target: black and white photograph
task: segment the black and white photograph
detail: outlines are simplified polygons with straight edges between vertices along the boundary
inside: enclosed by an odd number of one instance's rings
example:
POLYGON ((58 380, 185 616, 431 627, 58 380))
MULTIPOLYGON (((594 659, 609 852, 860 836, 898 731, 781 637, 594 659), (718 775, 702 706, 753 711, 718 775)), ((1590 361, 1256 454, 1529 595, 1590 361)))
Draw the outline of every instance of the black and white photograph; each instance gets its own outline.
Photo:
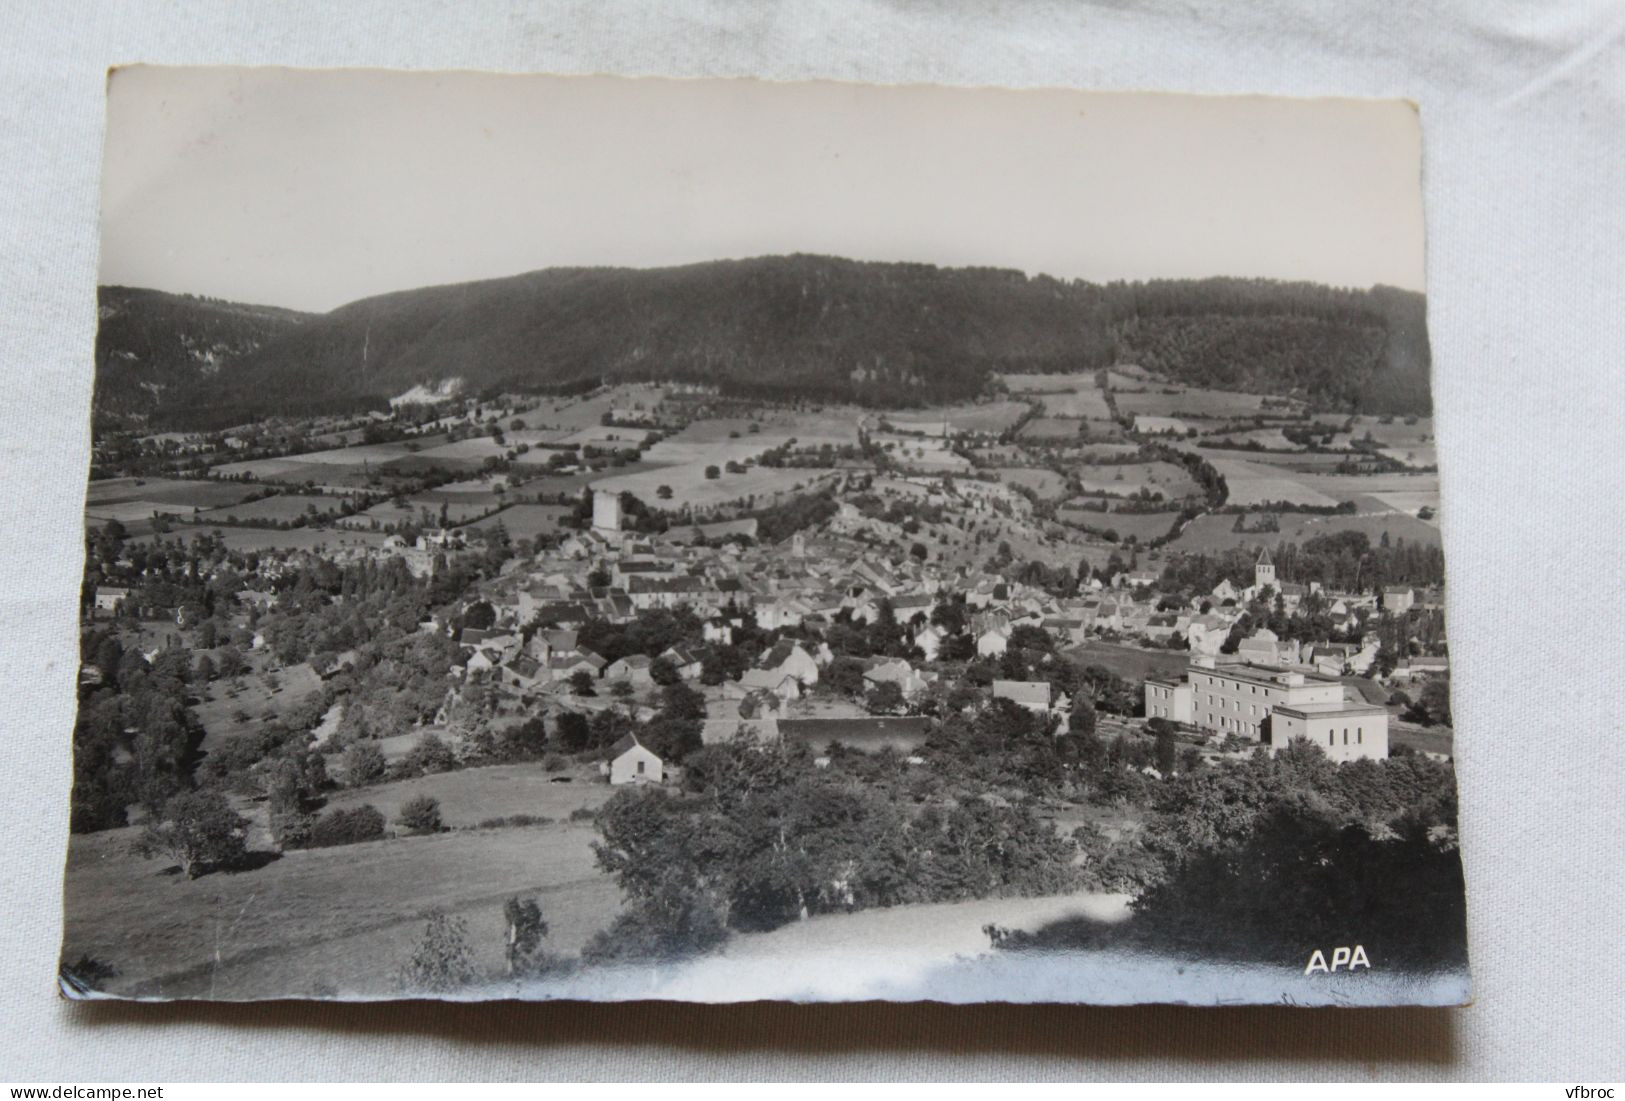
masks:
POLYGON ((59 988, 70 999, 892 1001, 1453 1007, 1471 1002, 1440 493, 1424 263, 1421 113, 1408 100, 1220 96, 746 80, 131 66, 108 76, 89 472, 59 988))

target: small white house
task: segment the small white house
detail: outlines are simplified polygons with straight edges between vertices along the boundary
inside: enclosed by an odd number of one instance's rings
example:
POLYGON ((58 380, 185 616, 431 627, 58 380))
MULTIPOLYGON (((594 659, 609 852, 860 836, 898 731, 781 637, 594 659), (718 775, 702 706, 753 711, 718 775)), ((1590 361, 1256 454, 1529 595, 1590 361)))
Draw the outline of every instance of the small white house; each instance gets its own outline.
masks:
POLYGON ((660 783, 663 779, 663 764, 660 758, 647 748, 633 734, 628 734, 613 746, 609 766, 609 781, 611 785, 647 783, 660 783))

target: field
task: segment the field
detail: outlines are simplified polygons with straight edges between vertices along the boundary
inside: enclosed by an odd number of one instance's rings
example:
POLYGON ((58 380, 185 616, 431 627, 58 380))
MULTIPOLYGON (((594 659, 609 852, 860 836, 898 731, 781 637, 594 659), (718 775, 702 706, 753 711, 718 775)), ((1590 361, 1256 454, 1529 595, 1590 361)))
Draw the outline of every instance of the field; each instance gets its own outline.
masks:
POLYGON ((1078 472, 1078 477, 1085 491, 1132 495, 1143 489, 1161 493, 1166 498, 1172 500, 1198 494, 1199 489, 1184 468, 1166 462, 1115 464, 1081 468, 1078 472))
POLYGON ((1109 420, 1111 415, 1103 394, 1097 385, 1094 371, 1070 374, 1007 374, 1000 377, 1010 393, 1023 399, 1040 402, 1047 416, 1084 418, 1098 420, 1109 420))
POLYGON ((307 662, 283 668, 277 674, 279 687, 275 692, 268 686, 263 675, 255 671, 242 676, 243 687, 235 696, 229 695, 232 681, 220 680, 210 684, 193 709, 206 733, 200 748, 207 752, 261 725, 269 715, 281 717, 321 689, 321 682, 307 662), (238 713, 246 714, 247 718, 237 718, 238 713))
POLYGON ((1065 479, 1059 474, 1049 468, 1026 467, 1024 468, 999 468, 995 470, 1001 480, 1007 484, 1023 486, 1036 492, 1041 499, 1057 499, 1065 493, 1065 479))
POLYGON ((87 511, 128 502, 150 502, 155 506, 174 506, 171 510, 177 512, 211 508, 239 502, 256 491, 256 487, 201 480, 146 478, 115 478, 89 482, 86 498, 87 511))
POLYGON ((1100 531, 1113 530, 1123 539, 1133 536, 1137 542, 1144 542, 1164 536, 1170 531, 1179 514, 1175 512, 1137 513, 1104 513, 1090 509, 1070 508, 1063 506, 1057 515, 1062 521, 1100 531))
POLYGON ((600 477, 593 484, 594 488, 614 492, 630 492, 651 507, 678 507, 686 505, 700 510, 754 496, 759 504, 772 495, 810 486, 830 473, 824 471, 784 468, 751 467, 741 474, 723 473, 718 479, 707 479, 704 474, 707 465, 724 465, 717 459, 600 477), (656 494, 660 485, 669 485, 673 491, 672 500, 663 502, 656 494))
POLYGON ((1338 503, 1336 499, 1309 487, 1305 480, 1292 477, 1289 473, 1259 462, 1211 457, 1210 462, 1225 479, 1229 489, 1228 503, 1239 505, 1249 505, 1278 501, 1317 506, 1331 506, 1338 503))
POLYGON ((1074 440, 1078 438, 1084 422, 1081 418, 1050 416, 1034 417, 1021 428, 1019 435, 1021 439, 1048 440, 1074 440))
POLYGON ((517 504, 475 522, 470 526, 480 529, 493 528, 500 522, 513 539, 532 538, 541 534, 554 534, 559 531, 558 520, 572 511, 569 506, 555 505, 517 504))
POLYGON ((320 527, 306 527, 286 529, 250 528, 210 524, 187 528, 177 528, 164 538, 189 540, 193 535, 207 533, 220 535, 226 548, 231 551, 248 552, 271 549, 286 550, 310 550, 322 548, 332 553, 350 547, 379 547, 387 537, 381 533, 320 527))
MULTIPOLYGON (((1254 416, 1262 410, 1264 397, 1260 395, 1219 390, 1151 384, 1147 389, 1114 392, 1115 402, 1120 413, 1129 416, 1144 414, 1156 416, 1170 416, 1186 413, 1220 417, 1254 416)), ((1130 383, 1131 388, 1145 387, 1145 383, 1130 383)), ((1114 380, 1114 391, 1119 384, 1114 380)))
POLYGON ((337 510, 344 504, 343 498, 330 495, 283 494, 275 496, 214 509, 196 516, 197 521, 228 523, 263 521, 292 521, 308 516, 312 507, 317 514, 326 514, 337 510))
POLYGON ((621 892, 595 865, 590 846, 597 835, 590 823, 558 823, 537 827, 453 832, 287 854, 254 871, 209 875, 194 881, 164 871, 164 861, 125 858, 134 829, 72 837, 68 864, 65 942, 68 959, 85 953, 114 964, 121 973, 110 986, 119 992, 180 997, 241 997, 332 992, 383 997, 394 991, 394 976, 423 933, 422 913, 434 907, 466 919, 476 966, 496 974, 502 970, 504 900, 516 894, 539 899, 549 924, 548 946, 573 955, 618 912, 621 892))
POLYGON ((1179 676, 1189 665, 1189 654, 1184 652, 1148 650, 1094 640, 1090 640, 1067 651, 1068 655, 1074 657, 1085 665, 1101 666, 1123 678, 1137 682, 1149 676, 1179 676))
POLYGON ((204 480, 117 478, 91 482, 87 490, 85 512, 86 520, 93 524, 116 520, 130 528, 149 520, 156 514, 184 517, 219 506, 234 504, 256 491, 256 487, 218 483, 204 480))
POLYGON ((1027 414, 1030 405, 1021 401, 996 401, 984 403, 929 408, 923 411, 905 412, 885 415, 884 419, 899 430, 923 432, 934 435, 940 435, 945 420, 950 434, 973 432, 978 433, 998 433, 1007 430, 1027 414))
POLYGON ((876 434, 874 442, 884 449, 898 465, 909 469, 934 473, 970 470, 971 465, 967 459, 951 450, 948 442, 938 438, 928 439, 917 437, 876 434))
MULTIPOLYGON (((1361 531, 1375 544, 1385 532, 1392 539, 1435 545, 1440 544, 1440 534, 1436 526, 1400 512, 1385 512, 1354 515, 1314 516, 1289 513, 1278 514, 1279 532, 1237 532, 1233 530, 1236 517, 1232 514, 1210 514, 1197 517, 1170 546, 1171 550, 1186 552, 1213 552, 1238 547, 1274 546, 1279 542, 1300 542, 1317 535, 1326 535, 1344 531, 1361 531)), ((1249 523, 1256 522, 1258 514, 1248 514, 1249 523)))
POLYGON ((1171 416, 1158 416, 1142 414, 1134 417, 1134 430, 1139 433, 1156 434, 1171 432, 1183 435, 1188 433, 1193 426, 1185 420, 1171 416))

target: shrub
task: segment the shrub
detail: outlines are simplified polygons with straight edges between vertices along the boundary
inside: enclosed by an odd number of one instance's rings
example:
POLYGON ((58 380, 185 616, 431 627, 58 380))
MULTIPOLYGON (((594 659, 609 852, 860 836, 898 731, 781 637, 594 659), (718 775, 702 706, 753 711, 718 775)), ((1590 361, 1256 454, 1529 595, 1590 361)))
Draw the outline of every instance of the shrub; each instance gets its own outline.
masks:
POLYGON ((491 829, 543 825, 550 824, 553 820, 546 816, 539 816, 524 814, 519 814, 508 816, 500 816, 483 819, 478 824, 480 829, 491 829))
POLYGON ((436 911, 428 915, 424 934, 413 954, 400 970, 398 977, 401 988, 408 992, 446 993, 470 984, 476 977, 466 923, 461 919, 436 911))
POLYGON ((381 750, 371 742, 358 741, 350 746, 343 755, 343 766, 349 785, 353 787, 367 786, 382 781, 387 774, 387 763, 381 750))
POLYGON ((411 831, 421 833, 434 833, 444 829, 438 800, 428 795, 418 795, 406 801, 401 807, 396 820, 398 824, 411 831))
POLYGON ((405 776, 419 776, 451 771, 457 767, 457 758, 452 748, 435 734, 425 733, 400 762, 400 773, 405 776))
POLYGON ((586 807, 579 807, 572 811, 569 816, 569 821, 594 821, 597 813, 595 809, 586 807))
POLYGON ((332 809, 318 819, 310 832, 308 847, 315 848, 339 846, 383 839, 385 830, 385 817, 376 807, 367 804, 351 809, 332 809))

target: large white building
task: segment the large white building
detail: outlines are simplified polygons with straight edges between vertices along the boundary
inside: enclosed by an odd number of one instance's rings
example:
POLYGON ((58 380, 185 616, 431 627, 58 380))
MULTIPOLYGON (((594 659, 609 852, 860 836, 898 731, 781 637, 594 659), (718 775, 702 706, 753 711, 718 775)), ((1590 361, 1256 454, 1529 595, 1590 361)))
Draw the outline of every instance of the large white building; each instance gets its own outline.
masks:
POLYGON ((1242 662, 1220 664, 1209 657, 1195 658, 1180 679, 1150 677, 1145 682, 1145 713, 1148 718, 1163 718, 1221 735, 1231 734, 1280 748, 1297 736, 1320 744, 1335 761, 1364 757, 1385 758, 1388 754, 1386 709, 1347 698, 1348 691, 1339 678, 1297 668, 1242 662))

